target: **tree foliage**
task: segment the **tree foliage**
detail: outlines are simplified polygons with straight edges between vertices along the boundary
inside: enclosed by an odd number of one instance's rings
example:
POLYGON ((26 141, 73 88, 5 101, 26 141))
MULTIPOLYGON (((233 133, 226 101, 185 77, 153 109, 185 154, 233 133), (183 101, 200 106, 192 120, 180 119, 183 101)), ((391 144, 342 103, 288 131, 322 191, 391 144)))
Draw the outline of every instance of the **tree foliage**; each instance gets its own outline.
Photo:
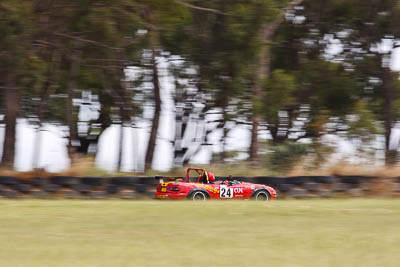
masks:
MULTIPOLYGON (((44 123, 55 122, 67 126, 70 151, 78 143, 77 151, 87 153, 90 142, 96 143, 100 134, 113 123, 132 126, 150 100, 154 104, 155 110, 146 159, 147 169, 151 166, 156 145, 163 89, 160 79, 159 61, 162 57, 168 64, 175 87, 172 93, 176 125, 175 137, 171 141, 174 147, 175 166, 186 164, 205 146, 209 145, 211 134, 221 131, 222 151, 218 156, 223 161, 227 156, 226 141, 230 131, 239 125, 252 126, 252 139, 257 144, 259 129, 268 129, 273 146, 282 145, 283 149, 272 157, 285 158, 284 154, 297 153, 297 140, 304 138, 317 140, 327 133, 334 133, 349 139, 370 142, 379 134, 384 134, 387 164, 396 162, 399 145, 391 146, 393 128, 399 120, 399 77, 390 70, 388 63, 400 33, 400 6, 398 0, 336 0, 318 1, 232 0, 228 1, 111 0, 47 1, 3 0, 0 5, 0 58, 2 111, 6 128, 3 163, 11 167, 14 157, 16 117, 29 118, 36 126, 38 137, 44 123), (84 90, 98 96, 100 107, 98 118, 85 123, 86 127, 78 127, 78 121, 76 101, 84 90), (126 75, 129 67, 140 69, 144 75, 133 80, 126 75), (151 91, 143 89, 150 83, 151 91)), ((256 156, 258 146, 252 142, 250 156, 256 156)), ((35 146, 40 149, 40 137, 35 146)))

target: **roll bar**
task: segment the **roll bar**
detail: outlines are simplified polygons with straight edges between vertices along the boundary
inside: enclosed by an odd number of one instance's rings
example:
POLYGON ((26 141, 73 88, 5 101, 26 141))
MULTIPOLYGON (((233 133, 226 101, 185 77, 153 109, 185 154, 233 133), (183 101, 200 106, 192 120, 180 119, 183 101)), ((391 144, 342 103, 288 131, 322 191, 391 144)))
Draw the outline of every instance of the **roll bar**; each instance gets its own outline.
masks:
POLYGON ((190 182, 190 171, 196 171, 199 175, 199 179, 198 177, 197 183, 199 183, 201 178, 205 174, 207 182, 208 183, 209 183, 207 171, 205 169, 199 168, 188 168, 186 173, 185 182, 190 182))

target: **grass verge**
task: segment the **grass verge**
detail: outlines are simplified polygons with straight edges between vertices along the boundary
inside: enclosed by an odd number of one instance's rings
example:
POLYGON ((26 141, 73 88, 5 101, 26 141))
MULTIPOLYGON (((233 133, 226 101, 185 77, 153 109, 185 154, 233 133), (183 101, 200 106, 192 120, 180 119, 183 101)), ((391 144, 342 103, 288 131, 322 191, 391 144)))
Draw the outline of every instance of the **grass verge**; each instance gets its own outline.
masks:
POLYGON ((263 203, 244 201, 212 201, 203 203, 181 202, 104 200, 105 201, 53 200, 0 200, 0 208, 2 214, 0 218, 0 266, 184 266, 355 266, 398 266, 400 255, 398 251, 400 244, 400 199, 337 199, 335 200, 292 200, 263 203))

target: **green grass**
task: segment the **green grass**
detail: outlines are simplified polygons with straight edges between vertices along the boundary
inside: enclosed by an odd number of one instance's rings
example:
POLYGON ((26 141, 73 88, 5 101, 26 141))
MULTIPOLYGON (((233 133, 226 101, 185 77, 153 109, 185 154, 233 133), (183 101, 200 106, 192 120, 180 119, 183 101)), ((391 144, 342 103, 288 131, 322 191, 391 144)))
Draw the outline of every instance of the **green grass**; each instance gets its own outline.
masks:
POLYGON ((400 266, 400 199, 340 199, 338 200, 285 200, 263 203, 244 201, 225 201, 198 203, 187 202, 133 201, 106 200, 102 201, 60 200, 0 200, 0 266, 181 266, 400 266))

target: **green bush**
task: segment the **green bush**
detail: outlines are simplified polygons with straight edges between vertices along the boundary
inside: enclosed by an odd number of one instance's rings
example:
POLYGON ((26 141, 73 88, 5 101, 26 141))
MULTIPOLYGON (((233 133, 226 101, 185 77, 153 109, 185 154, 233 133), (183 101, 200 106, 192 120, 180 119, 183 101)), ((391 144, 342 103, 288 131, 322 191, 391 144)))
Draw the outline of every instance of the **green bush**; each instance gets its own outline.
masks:
POLYGON ((271 152, 267 154, 267 163, 268 167, 275 170, 279 170, 288 169, 292 167, 298 160, 309 152, 307 145, 293 142, 286 142, 281 144, 276 144, 271 147, 271 152))

